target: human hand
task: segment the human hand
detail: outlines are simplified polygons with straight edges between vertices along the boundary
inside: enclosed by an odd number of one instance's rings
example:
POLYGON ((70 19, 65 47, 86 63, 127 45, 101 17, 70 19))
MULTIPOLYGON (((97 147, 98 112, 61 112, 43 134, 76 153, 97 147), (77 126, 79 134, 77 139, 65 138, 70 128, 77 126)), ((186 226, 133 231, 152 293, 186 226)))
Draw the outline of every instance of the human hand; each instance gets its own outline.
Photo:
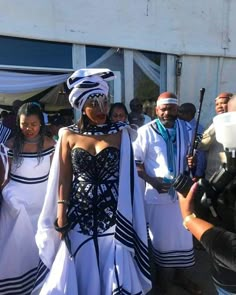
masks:
POLYGON ((201 178, 203 177, 197 176, 195 175, 192 179, 193 182, 196 182, 201 178))
POLYGON ((136 166, 138 174, 139 177, 145 180, 146 176, 146 172, 143 164, 141 161, 136 161, 136 166))
POLYGON ((192 156, 187 155, 187 164, 189 168, 189 169, 193 169, 196 165, 197 160, 197 156, 196 155, 192 156))
POLYGON ((197 190, 198 184, 196 181, 192 186, 186 197, 184 197, 181 193, 177 192, 177 193, 179 200, 180 207, 183 219, 187 216, 193 213, 194 209, 193 201, 197 190))
POLYGON ((5 187, 5 185, 6 187, 9 182, 9 179, 6 179, 1 186, 1 192, 5 187))
POLYGON ((146 182, 150 184, 160 193, 167 193, 169 190, 171 186, 171 184, 170 182, 166 182, 165 183, 164 178, 158 177, 153 177, 148 175, 145 170, 143 163, 140 163, 136 162, 136 164, 138 175, 141 178, 146 182))
POLYGON ((66 233, 68 232, 69 228, 69 224, 66 216, 61 216, 63 217, 58 217, 55 222, 54 225, 57 232, 58 230, 59 236, 60 237, 58 238, 63 239, 66 233))
POLYGON ((167 193, 169 190, 171 186, 171 183, 165 182, 163 178, 159 177, 150 177, 149 175, 149 181, 148 181, 160 194, 163 193, 167 193))

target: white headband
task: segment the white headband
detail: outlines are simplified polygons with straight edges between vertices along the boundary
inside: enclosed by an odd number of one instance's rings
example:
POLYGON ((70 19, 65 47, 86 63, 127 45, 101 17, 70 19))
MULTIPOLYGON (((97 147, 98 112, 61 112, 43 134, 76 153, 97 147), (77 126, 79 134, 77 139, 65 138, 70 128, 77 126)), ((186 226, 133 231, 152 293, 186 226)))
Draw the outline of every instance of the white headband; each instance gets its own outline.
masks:
POLYGON ((165 104, 174 104, 178 105, 178 100, 175 98, 163 98, 158 100, 157 101, 156 106, 162 105, 165 104))

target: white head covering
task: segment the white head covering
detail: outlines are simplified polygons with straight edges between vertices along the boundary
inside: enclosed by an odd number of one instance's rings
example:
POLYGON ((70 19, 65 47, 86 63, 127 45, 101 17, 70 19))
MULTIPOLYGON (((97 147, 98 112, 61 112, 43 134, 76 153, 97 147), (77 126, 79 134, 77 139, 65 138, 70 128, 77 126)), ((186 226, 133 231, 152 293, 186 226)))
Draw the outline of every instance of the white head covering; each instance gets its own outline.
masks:
POLYGON ((102 96, 108 96, 109 89, 108 85, 106 81, 114 80, 115 76, 114 73, 108 69, 80 69, 75 72, 68 78, 67 83, 68 88, 72 90, 69 96, 69 101, 72 107, 79 109, 81 111, 86 101, 91 95, 102 96))

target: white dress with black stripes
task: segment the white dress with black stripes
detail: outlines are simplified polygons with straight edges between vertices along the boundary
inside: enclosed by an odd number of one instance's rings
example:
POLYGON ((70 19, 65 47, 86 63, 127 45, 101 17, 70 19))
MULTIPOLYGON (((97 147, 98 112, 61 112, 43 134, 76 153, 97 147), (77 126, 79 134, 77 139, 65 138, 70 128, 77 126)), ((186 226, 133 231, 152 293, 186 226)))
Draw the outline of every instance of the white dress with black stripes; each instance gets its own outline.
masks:
MULTIPOLYGON (((30 294, 34 284, 39 259, 38 250, 35 241, 35 236, 37 228, 37 221, 43 205, 46 191, 47 183, 50 167, 50 157, 54 151, 54 147, 43 151, 41 160, 38 163, 37 153, 22 153, 23 161, 19 167, 13 163, 11 169, 9 182, 2 191, 3 199, 1 204, 0 221, 0 294, 30 294)), ((9 158, 13 155, 10 149, 8 153, 9 158)))
POLYGON ((122 139, 121 150, 111 147, 105 149, 95 156, 80 148, 73 149, 71 153, 74 177, 72 187, 68 217, 71 227, 66 240, 60 241, 53 225, 56 217, 56 207, 58 187, 57 181, 59 166, 58 156, 60 143, 60 138, 57 147, 51 169, 47 194, 43 209, 39 219, 38 231, 36 237, 41 259, 39 275, 35 287, 44 281, 40 295, 78 294, 82 295, 145 294, 150 290, 151 286, 147 240, 147 230, 144 209, 143 199, 140 193, 137 173, 132 153, 132 147, 126 128, 122 132, 122 139))

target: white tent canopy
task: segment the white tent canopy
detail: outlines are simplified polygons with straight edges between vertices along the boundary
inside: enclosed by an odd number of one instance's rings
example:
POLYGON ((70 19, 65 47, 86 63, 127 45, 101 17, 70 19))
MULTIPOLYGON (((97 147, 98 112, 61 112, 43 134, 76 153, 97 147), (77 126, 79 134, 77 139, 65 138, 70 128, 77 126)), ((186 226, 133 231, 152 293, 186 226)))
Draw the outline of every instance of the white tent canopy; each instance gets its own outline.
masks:
MULTIPOLYGON (((32 74, 2 70, 0 73, 0 105, 6 105, 10 106, 15 99, 25 100, 51 87, 55 87, 39 100, 45 104, 45 105, 58 106, 58 107, 63 105, 67 107, 70 106, 66 100, 67 96, 63 95, 63 84, 72 73, 54 74, 32 74)), ((133 50, 133 56, 134 62, 138 65, 145 75, 157 85, 160 85, 160 67, 139 51, 133 50)), ((98 67, 108 61, 107 67, 109 68, 109 62, 114 54, 117 53, 117 49, 111 48, 104 53, 104 54, 87 67, 98 67)))

